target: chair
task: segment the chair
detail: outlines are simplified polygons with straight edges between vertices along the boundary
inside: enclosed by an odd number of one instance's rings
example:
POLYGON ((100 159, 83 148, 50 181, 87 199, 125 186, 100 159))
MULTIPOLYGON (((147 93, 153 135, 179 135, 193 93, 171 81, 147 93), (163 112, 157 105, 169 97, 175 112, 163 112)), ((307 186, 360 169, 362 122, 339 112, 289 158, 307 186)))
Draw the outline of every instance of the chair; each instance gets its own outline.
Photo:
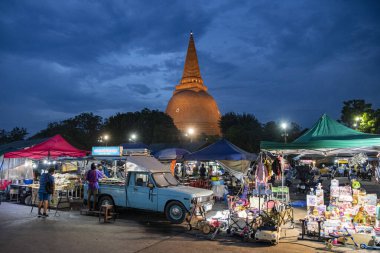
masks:
POLYGON ((116 218, 116 214, 114 210, 114 206, 112 205, 103 205, 100 207, 99 214, 99 222, 101 222, 101 218, 102 214, 103 216, 104 223, 109 222, 112 218, 115 223, 116 218))
POLYGON ((276 187, 272 187, 273 199, 281 201, 285 201, 283 202, 288 203, 290 202, 289 192, 289 188, 285 186, 284 187, 280 186, 276 187))
POLYGON ((10 201, 14 201, 18 202, 19 194, 19 189, 11 188, 9 192, 10 196, 10 201))

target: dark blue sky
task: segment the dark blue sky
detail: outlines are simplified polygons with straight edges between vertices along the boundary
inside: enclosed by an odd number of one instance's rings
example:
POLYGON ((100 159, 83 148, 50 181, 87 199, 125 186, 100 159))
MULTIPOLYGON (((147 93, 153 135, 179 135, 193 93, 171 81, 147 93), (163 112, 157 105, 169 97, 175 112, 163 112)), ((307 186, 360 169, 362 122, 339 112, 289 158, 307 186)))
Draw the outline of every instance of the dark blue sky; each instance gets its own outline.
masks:
POLYGON ((136 111, 145 108, 164 110, 175 86, 181 78, 190 29, 194 34, 201 71, 205 84, 218 103, 221 112, 253 113, 262 123, 272 120, 285 120, 297 122, 303 127, 310 127, 324 111, 334 118, 338 118, 344 100, 361 98, 373 104, 375 108, 380 107, 380 1, 345 1, 323 0, 298 1, 294 0, 264 1, 152 1, 10 1, 2 0, 0 7, 0 127, 9 130, 15 126, 26 127, 32 134, 45 127, 48 122, 62 120, 84 112, 91 112, 106 117, 118 112, 136 111))

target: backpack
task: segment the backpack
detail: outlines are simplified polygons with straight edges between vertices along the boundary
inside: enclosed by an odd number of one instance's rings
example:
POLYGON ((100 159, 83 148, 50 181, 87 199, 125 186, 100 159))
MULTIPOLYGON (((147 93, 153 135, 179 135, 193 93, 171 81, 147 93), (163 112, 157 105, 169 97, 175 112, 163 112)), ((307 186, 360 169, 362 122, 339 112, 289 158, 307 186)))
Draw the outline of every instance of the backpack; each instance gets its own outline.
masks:
POLYGON ((45 185, 45 189, 46 193, 51 194, 53 193, 53 187, 52 183, 49 179, 49 175, 47 175, 47 177, 45 185))

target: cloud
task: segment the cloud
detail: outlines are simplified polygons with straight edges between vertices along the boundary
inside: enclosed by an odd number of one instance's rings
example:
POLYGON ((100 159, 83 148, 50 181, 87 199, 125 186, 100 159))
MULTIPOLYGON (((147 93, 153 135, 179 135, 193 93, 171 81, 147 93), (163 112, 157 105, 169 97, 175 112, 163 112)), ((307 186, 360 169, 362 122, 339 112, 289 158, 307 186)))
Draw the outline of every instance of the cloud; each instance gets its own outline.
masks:
POLYGON ((46 126, 47 122, 61 120, 89 110, 106 118, 114 113, 139 110, 145 107, 164 110, 175 86, 181 78, 188 40, 188 32, 193 29, 203 79, 211 94, 217 101, 222 113, 230 111, 252 113, 262 122, 282 118, 297 122, 308 128, 324 111, 337 119, 344 99, 364 98, 375 107, 380 107, 377 92, 380 75, 378 69, 380 65, 380 4, 376 1, 238 1, 173 1, 160 2, 142 1, 34 1, 0 2, 0 31, 2 38, 0 45, 0 87, 3 95, 0 101, 1 127, 9 129, 15 126, 27 127, 30 133, 46 126))

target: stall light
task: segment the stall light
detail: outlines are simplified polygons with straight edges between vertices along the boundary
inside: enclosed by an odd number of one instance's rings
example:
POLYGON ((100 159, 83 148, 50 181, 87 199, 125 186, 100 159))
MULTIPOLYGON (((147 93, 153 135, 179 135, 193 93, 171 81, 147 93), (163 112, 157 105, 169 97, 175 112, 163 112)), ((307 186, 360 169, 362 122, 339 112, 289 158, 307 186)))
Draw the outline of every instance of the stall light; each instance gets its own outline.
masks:
POLYGON ((43 164, 48 164, 48 161, 47 160, 43 160, 43 164))
POLYGON ((32 168, 37 168, 37 165, 36 164, 32 164, 32 168))
POLYGON ((56 161, 53 161, 53 164, 56 164, 56 161))

